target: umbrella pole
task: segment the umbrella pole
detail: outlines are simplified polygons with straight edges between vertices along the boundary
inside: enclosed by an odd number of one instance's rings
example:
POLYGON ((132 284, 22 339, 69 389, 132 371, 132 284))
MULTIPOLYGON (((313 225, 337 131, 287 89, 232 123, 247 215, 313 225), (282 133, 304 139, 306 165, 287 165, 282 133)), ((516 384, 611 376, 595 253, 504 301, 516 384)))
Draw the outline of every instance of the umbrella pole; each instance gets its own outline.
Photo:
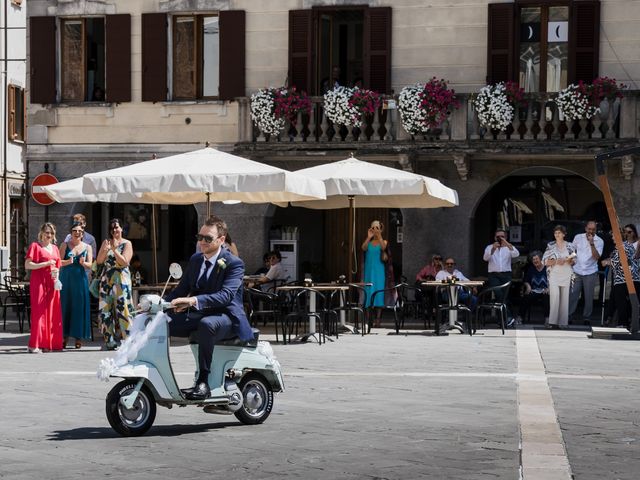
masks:
POLYGON ((351 195, 348 197, 349 203, 348 222, 349 226, 349 243, 348 266, 348 279, 349 283, 353 282, 353 274, 357 272, 354 269, 354 264, 357 270, 357 264, 355 247, 355 203, 354 196, 351 195))
POLYGON ((158 281, 157 260, 157 239, 156 216, 156 205, 152 204, 151 226, 152 232, 152 239, 153 265, 152 264, 153 281, 155 285, 158 281))
POLYGON ((207 218, 209 218, 211 214, 210 196, 210 192, 206 192, 206 196, 207 200, 206 199, 207 204, 206 209, 206 214, 207 218))

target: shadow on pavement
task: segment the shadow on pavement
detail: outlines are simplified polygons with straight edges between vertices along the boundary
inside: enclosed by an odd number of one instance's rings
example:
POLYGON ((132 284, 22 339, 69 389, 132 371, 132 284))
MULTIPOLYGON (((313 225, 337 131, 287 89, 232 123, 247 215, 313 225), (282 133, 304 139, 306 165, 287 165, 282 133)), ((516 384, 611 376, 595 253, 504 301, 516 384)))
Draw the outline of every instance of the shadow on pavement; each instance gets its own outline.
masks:
MULTIPOLYGON (((196 425, 162 425, 151 428, 148 432, 143 435, 146 437, 168 437, 177 436, 195 433, 199 433, 231 427, 240 427, 245 426, 238 422, 226 422, 222 423, 211 423, 196 425)), ((122 438, 111 427, 83 427, 69 430, 63 430, 55 431, 46 439, 52 441, 79 440, 84 440, 104 438, 122 438)))

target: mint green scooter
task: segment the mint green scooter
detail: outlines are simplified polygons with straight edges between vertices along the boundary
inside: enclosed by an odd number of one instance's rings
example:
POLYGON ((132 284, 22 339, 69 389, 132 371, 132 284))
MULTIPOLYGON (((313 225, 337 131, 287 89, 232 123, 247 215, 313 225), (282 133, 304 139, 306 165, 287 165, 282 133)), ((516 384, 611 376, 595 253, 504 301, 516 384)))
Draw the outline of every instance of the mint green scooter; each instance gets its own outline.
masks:
MULTIPOLYGON (((172 306, 157 295, 146 295, 141 298, 140 309, 143 313, 136 316, 129 336, 117 352, 115 358, 103 360, 98 370, 98 376, 105 380, 111 377, 124 378, 106 396, 106 416, 113 429, 123 436, 142 436, 153 424, 156 413, 156 404, 169 408, 178 405, 182 407, 192 405, 203 408, 205 413, 234 414, 239 421, 245 424, 260 424, 268 418, 273 406, 275 392, 284 392, 284 384, 281 368, 268 342, 258 341, 259 331, 254 329, 255 339, 244 344, 235 338, 215 345, 211 371, 208 381, 211 391, 210 398, 194 401, 185 399, 178 386, 171 366, 169 352, 169 316, 164 312, 172 306)), ((170 268, 171 277, 180 278, 183 272, 178 264, 172 264, 170 268)), ((191 345, 197 366, 198 345, 191 345)))

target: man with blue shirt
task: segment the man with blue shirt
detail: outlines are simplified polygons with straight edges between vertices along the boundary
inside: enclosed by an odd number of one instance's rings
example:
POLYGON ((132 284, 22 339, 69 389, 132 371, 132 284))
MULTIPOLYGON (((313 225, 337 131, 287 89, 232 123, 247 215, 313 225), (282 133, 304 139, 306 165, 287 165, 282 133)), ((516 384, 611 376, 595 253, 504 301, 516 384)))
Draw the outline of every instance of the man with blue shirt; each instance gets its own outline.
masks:
POLYGON ((521 300, 519 317, 516 322, 521 323, 523 319, 526 319, 532 304, 539 301, 543 304, 545 313, 545 323, 547 322, 550 308, 548 282, 546 269, 541 260, 542 256, 541 252, 536 251, 531 254, 531 264, 526 271, 523 281, 523 296, 521 300))

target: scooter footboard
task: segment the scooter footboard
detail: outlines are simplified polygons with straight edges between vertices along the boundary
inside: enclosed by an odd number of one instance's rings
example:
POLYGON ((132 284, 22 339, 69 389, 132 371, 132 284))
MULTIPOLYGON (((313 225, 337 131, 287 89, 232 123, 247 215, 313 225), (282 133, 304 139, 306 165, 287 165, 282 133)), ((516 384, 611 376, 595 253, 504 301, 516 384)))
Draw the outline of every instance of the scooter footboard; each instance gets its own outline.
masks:
POLYGON ((225 360, 218 365, 222 365, 223 372, 233 369, 240 370, 244 372, 251 371, 261 374, 268 381, 275 392, 279 392, 284 391, 284 383, 280 365, 278 361, 273 357, 267 357, 255 348, 242 348, 240 349, 232 347, 216 346, 214 350, 214 361, 225 360))

